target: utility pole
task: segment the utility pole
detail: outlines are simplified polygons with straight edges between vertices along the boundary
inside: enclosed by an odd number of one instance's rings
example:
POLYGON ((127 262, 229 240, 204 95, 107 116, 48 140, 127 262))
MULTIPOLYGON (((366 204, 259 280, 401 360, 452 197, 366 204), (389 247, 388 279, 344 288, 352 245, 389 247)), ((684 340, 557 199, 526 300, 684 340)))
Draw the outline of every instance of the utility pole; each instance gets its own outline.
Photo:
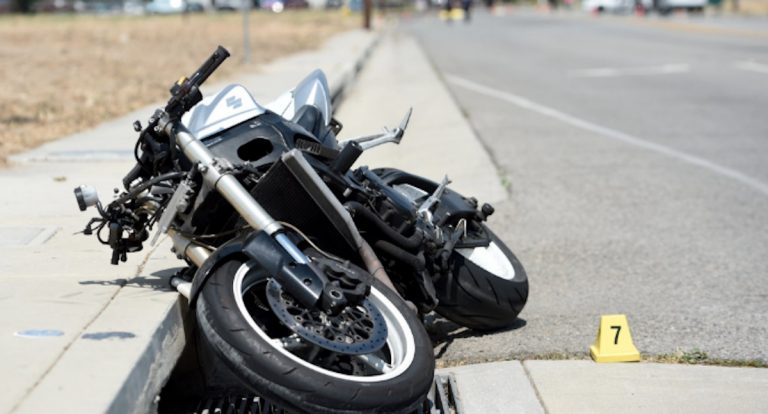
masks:
POLYGON ((244 52, 243 56, 243 60, 246 64, 251 62, 251 55, 249 33, 249 17, 251 10, 251 0, 242 0, 243 24, 243 48, 244 52))
POLYGON ((363 0, 363 28, 367 30, 371 30, 371 22, 372 6, 373 0, 363 0))

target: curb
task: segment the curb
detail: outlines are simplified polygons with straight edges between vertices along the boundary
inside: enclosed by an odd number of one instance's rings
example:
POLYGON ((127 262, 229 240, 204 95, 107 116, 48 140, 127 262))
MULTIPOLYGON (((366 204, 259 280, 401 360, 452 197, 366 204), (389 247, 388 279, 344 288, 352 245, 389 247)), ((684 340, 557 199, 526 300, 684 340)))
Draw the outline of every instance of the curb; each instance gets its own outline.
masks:
POLYGON ((334 113, 340 107, 344 100, 348 91, 353 87, 360 73, 373 52, 380 43, 382 38, 386 35, 386 30, 378 33, 375 37, 357 59, 350 63, 346 68, 342 70, 342 75, 330 86, 331 90, 331 97, 334 113))

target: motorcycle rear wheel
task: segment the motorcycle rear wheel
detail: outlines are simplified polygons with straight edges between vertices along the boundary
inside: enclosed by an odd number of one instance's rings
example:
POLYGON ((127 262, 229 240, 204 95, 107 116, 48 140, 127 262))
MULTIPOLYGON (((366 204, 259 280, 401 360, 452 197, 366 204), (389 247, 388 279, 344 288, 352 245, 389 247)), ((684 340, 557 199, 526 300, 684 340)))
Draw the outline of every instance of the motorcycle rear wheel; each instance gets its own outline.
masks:
POLYGON ((450 260, 451 271, 437 280, 435 286, 439 303, 435 311, 450 320, 463 326, 482 331, 496 330, 510 326, 526 304, 528 296, 528 280, 524 268, 511 250, 487 226, 482 225, 483 230, 487 233, 492 242, 489 246, 470 249, 458 249, 452 253, 450 260))
POLYGON ((287 409, 301 412, 326 413, 379 412, 383 413, 412 411, 422 404, 432 382, 434 367, 432 345, 421 323, 396 294, 376 281, 368 299, 383 315, 387 326, 387 343, 381 351, 367 355, 386 363, 388 367, 375 369, 357 357, 321 351, 310 360, 306 356, 287 349, 278 339, 292 332, 275 317, 264 303, 259 304, 259 291, 269 277, 255 263, 236 258, 218 267, 204 287, 197 302, 196 313, 203 338, 231 370, 253 391, 282 405, 287 409))

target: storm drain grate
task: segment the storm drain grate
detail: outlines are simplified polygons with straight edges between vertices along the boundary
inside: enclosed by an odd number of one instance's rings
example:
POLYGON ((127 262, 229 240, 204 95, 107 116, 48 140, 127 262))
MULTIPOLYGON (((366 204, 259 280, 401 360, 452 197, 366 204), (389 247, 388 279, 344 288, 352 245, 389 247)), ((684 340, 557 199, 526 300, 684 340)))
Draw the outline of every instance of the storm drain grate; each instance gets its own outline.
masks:
POLYGON ((444 375, 438 374, 435 376, 432 389, 428 395, 428 401, 431 405, 426 413, 433 414, 464 414, 459 397, 455 377, 451 374, 444 375))
MULTIPOLYGON (((231 395, 208 397, 199 403, 193 414, 292 414, 287 411, 259 396, 251 395, 231 395)), ((457 391, 455 378, 451 374, 445 375, 435 375, 433 385, 423 406, 416 410, 413 414, 463 414, 457 391)))
POLYGON ((272 404, 261 397, 255 396, 224 396, 220 397, 209 398, 200 403, 197 409, 194 413, 198 414, 287 414, 287 412, 272 404))

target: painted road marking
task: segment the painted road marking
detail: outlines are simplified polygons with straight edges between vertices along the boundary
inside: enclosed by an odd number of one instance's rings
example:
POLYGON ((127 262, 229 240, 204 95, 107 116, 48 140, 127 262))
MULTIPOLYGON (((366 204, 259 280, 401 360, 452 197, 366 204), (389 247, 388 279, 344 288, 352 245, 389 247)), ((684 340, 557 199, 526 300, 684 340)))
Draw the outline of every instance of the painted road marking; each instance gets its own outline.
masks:
POLYGON ((595 133, 604 137, 619 141, 655 152, 683 162, 698 166, 720 175, 730 178, 742 183, 763 194, 768 196, 768 185, 754 178, 737 171, 714 163, 708 160, 662 145, 633 136, 617 130, 602 126, 593 123, 535 102, 521 96, 497 90, 454 75, 446 74, 446 80, 452 84, 474 92, 498 99, 542 115, 550 117, 579 128, 595 133))
POLYGON ((735 67, 742 70, 755 72, 759 73, 768 74, 768 65, 759 63, 752 61, 741 61, 743 62, 738 62, 734 64, 735 67))
POLYGON ((690 72, 691 68, 689 64, 681 63, 674 63, 655 66, 639 67, 611 68, 613 67, 570 70, 568 72, 568 77, 600 78, 609 77, 632 76, 648 76, 674 74, 678 74, 690 72))

